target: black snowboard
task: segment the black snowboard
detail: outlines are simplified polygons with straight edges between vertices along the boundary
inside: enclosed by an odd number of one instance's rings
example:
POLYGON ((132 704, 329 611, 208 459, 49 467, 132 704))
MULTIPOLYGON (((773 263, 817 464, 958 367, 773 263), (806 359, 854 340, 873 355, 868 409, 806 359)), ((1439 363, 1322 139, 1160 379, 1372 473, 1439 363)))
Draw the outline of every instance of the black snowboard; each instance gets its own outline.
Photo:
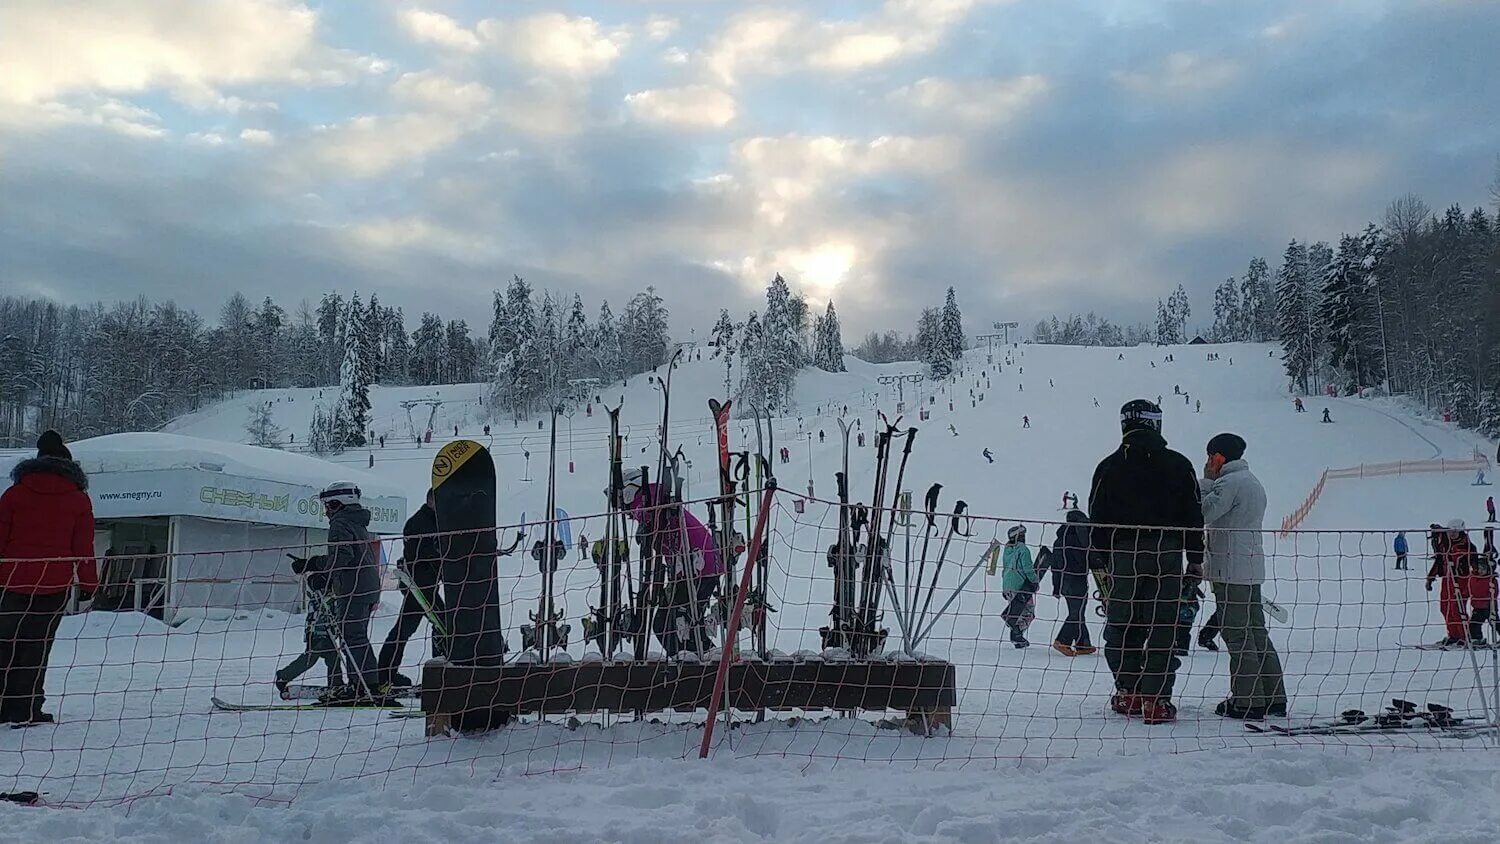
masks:
POLYGON ((493 458, 483 445, 469 440, 456 440, 442 447, 432 465, 432 483, 437 529, 442 535, 438 544, 442 552, 442 579, 451 641, 449 659, 455 664, 495 666, 502 664, 505 645, 499 610, 500 604, 497 573, 496 498, 496 474, 493 458))

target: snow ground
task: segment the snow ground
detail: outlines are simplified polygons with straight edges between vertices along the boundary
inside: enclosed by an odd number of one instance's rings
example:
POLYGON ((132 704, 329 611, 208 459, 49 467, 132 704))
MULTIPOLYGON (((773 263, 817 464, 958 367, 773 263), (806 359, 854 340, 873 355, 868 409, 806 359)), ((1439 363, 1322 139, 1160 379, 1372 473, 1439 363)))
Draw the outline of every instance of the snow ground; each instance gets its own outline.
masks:
MULTIPOLYGON (((1300 740, 1257 738, 1211 714, 1227 683, 1227 657, 1195 650, 1178 676, 1179 724, 1154 729, 1101 714, 1111 684, 1101 657, 1068 659, 1039 646, 1020 652, 1003 645, 999 581, 979 575, 921 649, 957 665, 961 696, 954 736, 926 739, 897 735, 854 720, 742 725, 708 765, 730 788, 704 788, 694 756, 700 731, 690 723, 587 725, 575 731, 535 720, 483 738, 424 739, 420 724, 361 713, 210 714, 207 696, 265 703, 270 673, 300 648, 301 618, 257 611, 169 630, 151 621, 104 615, 66 621, 48 681, 62 724, 0 735, 0 788, 40 788, 53 802, 93 806, 78 814, 1 809, 5 821, 53 838, 91 838, 368 840, 391 833, 438 841, 484 836, 566 840, 988 840, 1074 836, 1107 828, 1123 840, 1354 840, 1475 839, 1493 825, 1495 810, 1452 798, 1461 774, 1477 795, 1500 786, 1500 759, 1486 742, 1416 735, 1300 740), (1089 792, 1079 812, 1058 813, 1059 795, 1089 792), (1441 748, 1490 752, 1412 753, 1441 748)), ((1478 440, 1385 402, 1311 399, 1308 414, 1293 414, 1279 365, 1262 345, 1217 346, 1221 361, 1207 362, 1203 348, 1112 350, 1024 346, 998 371, 972 352, 964 377, 938 394, 915 445, 905 488, 944 482, 942 508, 963 497, 980 519, 972 540, 956 542, 940 581, 948 591, 1011 522, 1029 523, 1031 545, 1050 540, 1064 488, 1085 496, 1093 465, 1118 442, 1117 407, 1130 397, 1163 395, 1167 439, 1197 463, 1211 435, 1233 429, 1250 441, 1248 460, 1269 489, 1268 529, 1300 503, 1325 466, 1470 455, 1478 440), (1201 415, 1173 397, 1174 384, 1204 403, 1201 415), (1325 403, 1337 424, 1316 423, 1325 403)), ((1293 612, 1290 624, 1271 630, 1286 663, 1294 721, 1385 704, 1394 695, 1479 711, 1478 685, 1467 655, 1400 648, 1443 635, 1417 559, 1410 574, 1390 571, 1389 534, 1332 531, 1418 529, 1460 515, 1478 524, 1484 498, 1465 474, 1332 482, 1299 535, 1273 542, 1269 593, 1293 612)), ((848 374, 806 373, 797 387, 802 417, 778 419, 774 441, 793 453, 778 475, 788 493, 804 493, 810 471, 819 496, 829 498, 840 455, 834 415, 845 403, 873 442, 875 405, 894 415, 895 395, 876 376, 916 368, 851 361, 848 374)), ((828 506, 812 500, 799 515, 784 495, 773 525, 771 646, 789 652, 816 647, 831 588, 822 555, 836 524, 828 506)), ((420 501, 434 446, 416 447, 399 401, 442 394, 435 435, 480 433, 479 385, 375 390, 375 429, 390 435, 372 471, 420 501)), ((592 538, 604 480, 605 416, 598 408, 562 427, 558 502, 592 538)), ((692 461, 689 495, 710 495, 715 481, 706 399, 722 392, 723 366, 710 360, 687 364, 674 375, 672 431, 692 461)), ((544 500, 546 440, 532 421, 494 424, 502 524, 537 516, 544 500)), ((278 422, 303 439, 317 390, 244 395, 173 423, 171 432, 239 442, 250 402, 272 400, 278 422)), ((653 466, 660 396, 642 375, 604 392, 610 404, 624 396, 630 455, 653 466)), ((512 629, 535 603, 538 577, 528 557, 502 560, 504 614, 512 629)), ((589 563, 559 570, 559 599, 576 631, 598 582, 589 563)), ((1058 622, 1058 602, 1042 595, 1031 639, 1045 644, 1058 622)), ((871 451, 851 454, 852 495, 869 499, 871 451)), ((375 627, 383 635, 398 602, 387 594, 375 627)), ((735 448, 754 440, 753 425, 736 422, 735 448)), ((419 639, 406 652, 413 675, 427 646, 419 639)), ((363 469, 370 451, 338 458, 363 469)))

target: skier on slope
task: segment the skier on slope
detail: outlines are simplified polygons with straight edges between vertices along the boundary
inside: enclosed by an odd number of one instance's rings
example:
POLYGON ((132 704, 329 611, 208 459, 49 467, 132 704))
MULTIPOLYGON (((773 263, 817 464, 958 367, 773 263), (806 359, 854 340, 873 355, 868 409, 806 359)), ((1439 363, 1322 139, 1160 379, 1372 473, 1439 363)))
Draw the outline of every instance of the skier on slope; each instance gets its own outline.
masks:
POLYGON ((628 516, 639 524, 638 536, 643 548, 650 548, 668 567, 667 595, 652 604, 658 608, 651 626, 670 658, 683 649, 703 653, 712 647, 704 620, 708 602, 714 593, 725 568, 711 532, 684 506, 668 507, 659 485, 655 483, 642 487, 643 473, 638 468, 625 473, 622 499, 628 516))
POLYGON ((1105 654, 1117 687, 1109 705, 1116 713, 1142 716, 1147 725, 1175 721, 1176 709, 1170 700, 1179 661, 1172 651, 1186 556, 1189 573, 1202 577, 1202 519, 1196 470, 1186 457, 1168 448, 1162 433, 1162 408, 1146 399, 1135 399, 1121 407, 1122 442, 1119 448, 1101 461, 1093 476, 1089 506, 1093 521, 1092 544, 1104 554, 1109 589, 1106 594, 1105 654))
POLYGON ((990 449, 987 447, 982 450, 982 455, 990 465, 994 463, 993 455, 990 449))
POLYGON ((1496 507, 1493 495, 1486 498, 1487 522, 1496 522, 1496 507))
POLYGON ((372 514, 362 506, 360 489, 355 483, 346 481, 329 484, 319 495, 329 522, 326 553, 292 563, 294 571, 301 573, 327 572, 336 638, 342 640, 348 685, 326 691, 319 701, 336 705, 357 702, 381 702, 386 698, 379 682, 378 664, 369 639, 370 620, 381 594, 379 566, 374 554, 373 541, 368 529, 372 514))
POLYGON ((1097 649, 1092 646, 1085 613, 1089 588, 1089 558, 1091 551, 1090 527, 1085 513, 1074 508, 1067 513, 1066 522, 1058 527, 1053 546, 1053 563, 1051 567, 1054 593, 1064 599, 1066 606, 1066 617, 1055 637, 1052 648, 1070 657, 1095 653, 1097 649))
MULTIPOLYGON (((1017 648, 1024 648, 1030 645, 1024 634, 1034 617, 1034 598, 1040 579, 1029 548, 1026 544, 1026 528, 1022 525, 1015 525, 1008 530, 1002 557, 1002 596, 1008 601, 1002 612, 1002 619, 1009 630, 1010 642, 1017 648)), ((994 573, 994 562, 992 557, 990 573, 994 573)))
POLYGON ((1393 543, 1393 549, 1396 558, 1395 567, 1396 570, 1405 570, 1408 568, 1407 563, 1409 552, 1409 544, 1404 530, 1397 533, 1393 543))
MULTIPOLYGON (((399 672, 406 645, 424 618, 423 600, 441 619, 446 609, 438 591, 441 580, 442 555, 434 504, 434 492, 429 488, 424 504, 416 510, 403 526, 403 555, 396 563, 422 594, 413 594, 404 581, 397 581, 403 599, 397 618, 387 635, 377 659, 380 684, 389 684, 395 688, 408 688, 414 685, 412 680, 399 672)), ((446 643, 434 634, 432 648, 434 657, 446 655, 446 643)))

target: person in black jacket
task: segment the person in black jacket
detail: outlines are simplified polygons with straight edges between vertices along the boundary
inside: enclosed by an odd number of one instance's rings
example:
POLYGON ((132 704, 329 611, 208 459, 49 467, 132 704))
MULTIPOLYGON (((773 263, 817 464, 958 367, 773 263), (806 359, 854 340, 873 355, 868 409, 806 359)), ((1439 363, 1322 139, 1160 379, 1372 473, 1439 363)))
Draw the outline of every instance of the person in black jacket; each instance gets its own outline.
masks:
POLYGON ((1070 657, 1095 653, 1085 619, 1085 612, 1089 588, 1090 529, 1086 514, 1074 509, 1067 513, 1066 522, 1059 526, 1053 546, 1053 563, 1052 570, 1054 592, 1065 599, 1067 610, 1066 619, 1058 631, 1053 644, 1054 649, 1070 657))
POLYGON ((1172 651, 1183 585, 1183 556, 1187 556, 1189 574, 1202 578, 1203 524, 1196 469, 1185 456, 1168 448, 1161 433, 1162 415, 1159 405, 1139 398, 1121 407, 1122 444, 1096 467, 1088 508, 1093 520, 1092 543, 1103 554, 1110 585, 1106 595, 1105 655, 1118 687, 1110 707, 1121 714, 1140 714, 1147 724, 1172 722, 1177 712, 1170 700, 1179 661, 1172 651))
MULTIPOLYGON (((433 503, 433 492, 429 489, 425 503, 406 521, 403 529, 403 555, 397 564, 421 593, 421 597, 439 618, 443 618, 444 606, 438 591, 442 559, 437 535, 438 529, 433 503)), ((380 682, 389 684, 394 688, 409 688, 415 684, 399 671, 407 643, 425 617, 417 595, 402 581, 399 586, 403 601, 398 617, 383 643, 378 659, 380 682)), ((445 644, 437 632, 433 630, 432 644, 434 656, 446 656, 445 644)))

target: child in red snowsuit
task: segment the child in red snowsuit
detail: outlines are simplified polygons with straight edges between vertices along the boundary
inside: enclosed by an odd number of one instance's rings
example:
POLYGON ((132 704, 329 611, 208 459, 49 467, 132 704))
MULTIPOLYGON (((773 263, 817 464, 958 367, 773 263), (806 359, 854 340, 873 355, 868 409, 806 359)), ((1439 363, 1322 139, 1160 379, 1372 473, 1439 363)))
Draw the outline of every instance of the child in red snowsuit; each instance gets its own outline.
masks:
POLYGON ((1431 592, 1433 579, 1441 578, 1439 608, 1444 620, 1447 634, 1442 645, 1483 644, 1483 626, 1493 613, 1495 597, 1494 583, 1482 558, 1468 536, 1461 520, 1455 520, 1445 527, 1439 525, 1432 533, 1434 557, 1426 579, 1426 588, 1431 592))

